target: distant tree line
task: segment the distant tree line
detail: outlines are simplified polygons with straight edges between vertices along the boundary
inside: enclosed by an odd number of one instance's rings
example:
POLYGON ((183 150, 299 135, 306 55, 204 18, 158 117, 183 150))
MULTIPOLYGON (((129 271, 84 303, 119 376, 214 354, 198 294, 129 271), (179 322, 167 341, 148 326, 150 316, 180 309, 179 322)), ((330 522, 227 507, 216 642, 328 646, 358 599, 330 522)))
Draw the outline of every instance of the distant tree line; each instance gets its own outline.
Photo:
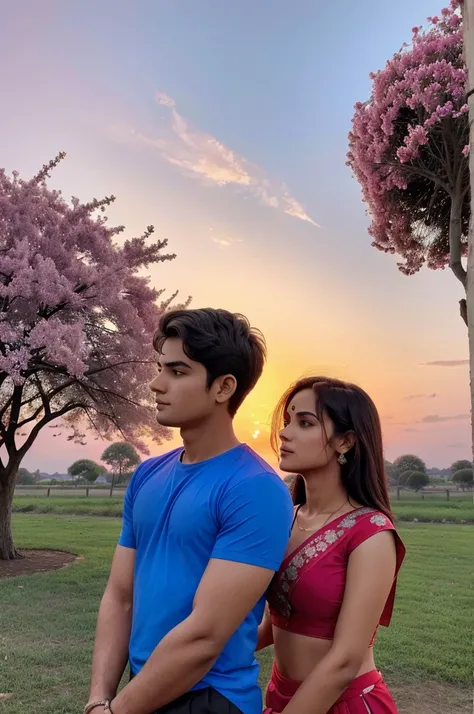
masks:
MULTIPOLYGON (((134 470, 141 460, 139 455, 134 446, 126 442, 116 442, 107 447, 101 456, 101 460, 106 466, 89 459, 79 459, 69 466, 67 472, 72 477, 75 484, 93 484, 100 476, 104 476, 107 482, 113 485, 125 483, 129 480, 134 470)), ((33 473, 22 467, 18 470, 17 485, 34 485, 40 481, 40 474, 39 469, 33 473)))
MULTIPOLYGON (((405 488, 415 491, 419 491, 430 484, 433 481, 428 472, 425 462, 418 456, 411 454, 406 454, 399 457, 393 462, 385 461, 385 469, 389 484, 393 488, 405 488)), ((467 460, 456 460, 451 466, 448 471, 450 481, 463 490, 473 488, 473 465, 471 461, 467 460)), ((296 476, 294 475, 288 475, 284 480, 290 489, 296 476)), ((440 469, 432 469, 436 473, 440 473, 440 469)))
MULTIPOLYGON (((430 475, 428 473, 425 462, 418 456, 411 454, 399 456, 393 463, 385 461, 386 472, 391 486, 406 488, 418 491, 431 483, 430 475)), ((473 487, 473 465, 471 461, 467 460, 458 460, 453 463, 449 469, 449 479, 459 487, 463 489, 473 487)))

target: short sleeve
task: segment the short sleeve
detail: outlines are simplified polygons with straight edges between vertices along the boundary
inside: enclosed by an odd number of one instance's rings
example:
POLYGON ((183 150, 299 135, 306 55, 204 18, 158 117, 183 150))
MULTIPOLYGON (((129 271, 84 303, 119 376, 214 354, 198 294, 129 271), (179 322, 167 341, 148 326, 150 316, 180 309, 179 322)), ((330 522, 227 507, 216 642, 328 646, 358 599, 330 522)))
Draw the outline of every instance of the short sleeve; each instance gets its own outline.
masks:
POLYGON ((135 495, 135 486, 137 478, 137 469, 131 479, 125 493, 123 506, 122 525, 121 531, 118 543, 121 546, 134 549, 136 548, 136 543, 133 520, 133 507, 135 495))
POLYGON ((379 532, 390 530, 396 534, 395 527, 389 518, 382 513, 376 511, 372 513, 365 514, 357 519, 352 527, 348 541, 348 554, 357 548, 363 542, 379 532))
POLYGON ((233 561, 277 571, 283 559, 290 535, 293 511, 292 501, 287 488, 276 475, 262 473, 241 480, 232 486, 222 495, 219 505, 219 530, 211 558, 233 561))
POLYGON ((378 533, 384 531, 392 531, 395 540, 396 552, 396 567, 393 585, 385 606, 380 620, 380 624, 387 627, 390 623, 393 610, 396 592, 397 577, 405 556, 406 550, 404 545, 394 525, 390 519, 382 513, 376 511, 371 514, 366 515, 355 523, 349 537, 348 544, 348 555, 362 543, 378 533))

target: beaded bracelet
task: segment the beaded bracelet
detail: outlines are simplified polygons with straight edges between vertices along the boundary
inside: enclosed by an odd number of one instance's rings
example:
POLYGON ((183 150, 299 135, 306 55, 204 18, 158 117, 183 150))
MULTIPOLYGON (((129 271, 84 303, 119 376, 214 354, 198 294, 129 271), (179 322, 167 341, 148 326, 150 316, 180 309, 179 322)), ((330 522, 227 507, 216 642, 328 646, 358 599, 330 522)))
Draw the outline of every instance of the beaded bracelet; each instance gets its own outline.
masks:
POLYGON ((111 707, 110 709, 110 705, 111 699, 105 699, 103 700, 98 700, 85 705, 83 712, 83 714, 88 714, 94 709, 99 706, 103 706, 105 712, 110 712, 110 714, 113 714, 111 707))

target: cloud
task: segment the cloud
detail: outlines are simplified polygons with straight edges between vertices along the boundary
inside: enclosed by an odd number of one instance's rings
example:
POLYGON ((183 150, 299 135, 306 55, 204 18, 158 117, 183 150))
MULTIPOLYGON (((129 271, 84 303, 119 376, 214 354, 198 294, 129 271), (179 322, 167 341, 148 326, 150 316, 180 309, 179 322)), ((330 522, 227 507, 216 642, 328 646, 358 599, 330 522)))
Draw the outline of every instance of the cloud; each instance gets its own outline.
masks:
POLYGON ((436 398, 436 393, 432 393, 434 394, 419 394, 409 395, 403 398, 406 400, 430 399, 432 399, 436 398))
POLYGON ((405 432, 414 433, 418 433, 419 430, 414 428, 405 428, 404 430, 405 432))
POLYGON ((448 444, 448 448, 454 449, 458 449, 465 448, 466 446, 466 444, 462 442, 455 442, 457 443, 448 444))
POLYGON ((157 149, 165 160, 172 165, 182 169, 195 178, 220 187, 233 186, 246 191, 258 199, 263 205, 280 210, 290 216, 311 224, 316 227, 320 227, 308 214, 300 202, 291 195, 286 185, 270 180, 262 169, 238 154, 211 135, 189 126, 188 122, 177 110, 175 101, 165 93, 157 92, 155 96, 156 102, 170 112, 170 121, 166 131, 166 138, 153 138, 135 131, 135 138, 157 149))
POLYGON ((164 93, 162 92, 157 92, 155 96, 157 102, 160 104, 169 108, 173 108, 175 107, 175 103, 173 99, 164 93))
POLYGON ((470 414, 459 414, 457 415, 446 416, 432 415, 427 415, 421 419, 420 423, 429 424, 446 422, 451 421, 459 421, 463 420, 470 419, 470 414))
POLYGON ((301 204, 294 198, 289 195, 287 191, 286 192, 282 199, 282 206, 285 213, 289 215, 299 219, 303 221, 307 221, 317 227, 321 227, 310 218, 306 212, 301 204))
POLYGON ((469 360, 466 359, 462 360, 441 360, 423 363, 421 363, 421 366, 448 367, 456 367, 466 365, 469 363, 469 360))
POLYGON ((213 229, 209 228, 210 237, 212 241, 218 245, 222 249, 228 248, 232 245, 238 243, 243 243, 242 239, 232 237, 226 234, 221 234, 217 232, 213 229))

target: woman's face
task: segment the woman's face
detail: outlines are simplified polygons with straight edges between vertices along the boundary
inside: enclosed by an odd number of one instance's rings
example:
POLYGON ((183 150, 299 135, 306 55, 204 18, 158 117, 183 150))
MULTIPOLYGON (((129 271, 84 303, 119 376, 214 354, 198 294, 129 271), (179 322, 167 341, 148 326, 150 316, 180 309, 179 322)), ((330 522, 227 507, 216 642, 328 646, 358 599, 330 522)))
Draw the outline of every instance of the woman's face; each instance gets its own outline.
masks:
POLYGON ((284 427, 280 433, 281 444, 280 459, 280 467, 282 471, 302 474, 322 468, 338 455, 331 444, 334 428, 328 417, 324 416, 322 424, 316 414, 316 403, 317 397, 311 388, 298 392, 290 401, 284 416, 284 427))

